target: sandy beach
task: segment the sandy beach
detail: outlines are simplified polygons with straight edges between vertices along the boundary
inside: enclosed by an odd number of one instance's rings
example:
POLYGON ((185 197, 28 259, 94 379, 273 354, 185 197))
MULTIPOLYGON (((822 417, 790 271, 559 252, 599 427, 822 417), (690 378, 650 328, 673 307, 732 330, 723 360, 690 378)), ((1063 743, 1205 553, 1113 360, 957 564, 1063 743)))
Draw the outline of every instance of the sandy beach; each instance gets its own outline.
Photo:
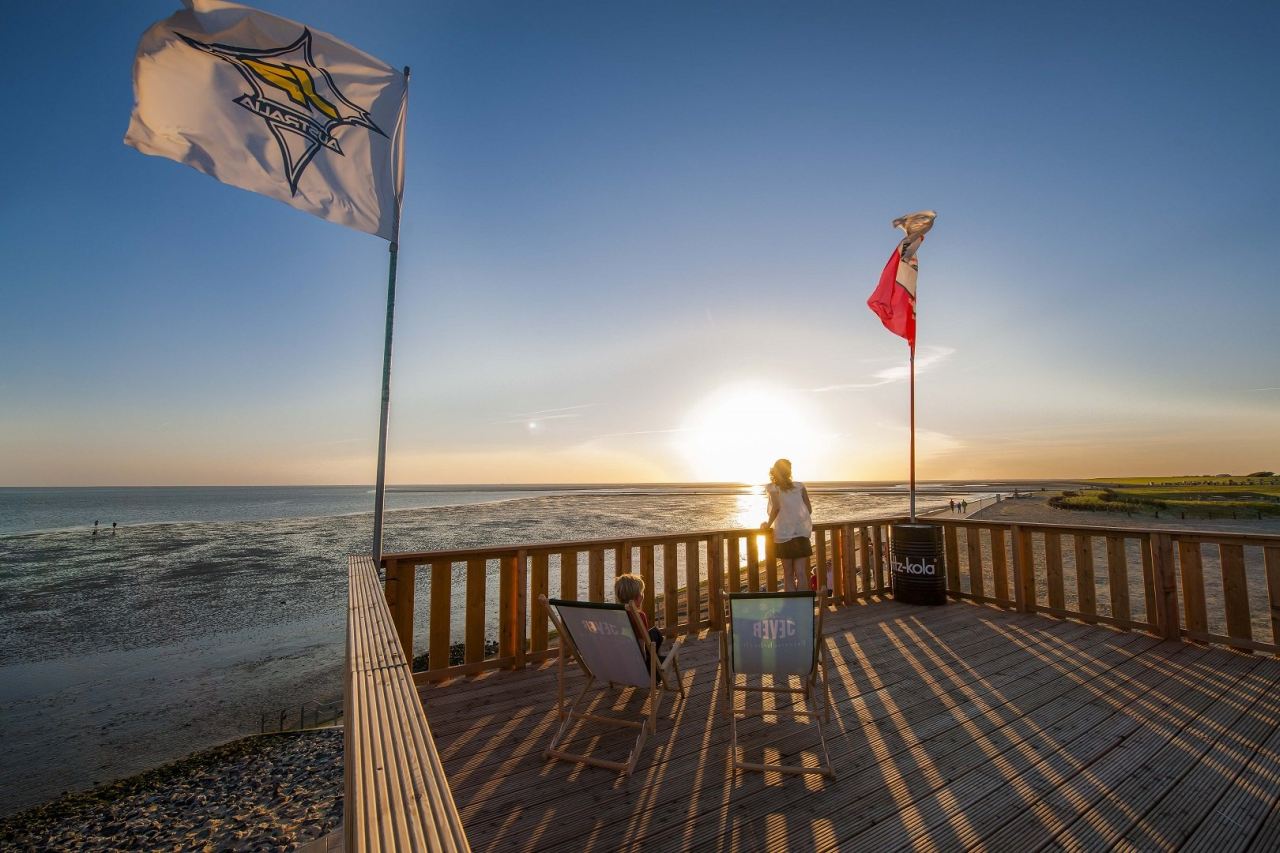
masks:
POLYGON ((1245 520, 1154 518, 1148 515, 1127 516, 1121 513, 1068 510, 1055 508, 1048 504, 1049 499, 1062 493, 1057 491, 1027 493, 1017 498, 1007 498, 971 514, 973 519, 1008 522, 1022 522, 1036 524, 1055 524, 1083 527, 1104 527, 1198 531, 1225 533, 1247 533, 1280 535, 1280 519, 1245 520))

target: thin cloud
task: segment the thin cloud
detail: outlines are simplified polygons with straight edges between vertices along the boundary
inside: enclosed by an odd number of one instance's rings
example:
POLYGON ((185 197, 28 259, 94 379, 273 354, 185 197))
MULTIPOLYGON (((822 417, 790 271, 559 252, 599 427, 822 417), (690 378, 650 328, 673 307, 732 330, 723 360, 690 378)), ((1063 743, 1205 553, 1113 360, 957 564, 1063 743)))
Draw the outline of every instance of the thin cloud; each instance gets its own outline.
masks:
POLYGON ((581 417, 587 409, 595 407, 600 404, 592 403, 547 409, 515 414, 505 419, 492 422, 500 424, 508 424, 527 423, 531 421, 541 421, 576 418, 581 417))
POLYGON ((1247 389, 1251 392, 1267 392, 1280 391, 1280 387, 1265 387, 1261 388, 1247 389))
MULTIPOLYGON (((910 377, 910 363, 897 365, 882 369, 872 374, 872 381, 838 384, 809 389, 812 393, 823 393, 839 390, 869 388, 905 381, 910 377)), ((916 373, 919 374, 927 371, 947 360, 956 352, 955 348, 935 346, 917 354, 915 361, 916 373)))
POLYGON ((607 438, 646 435, 682 433, 691 431, 687 428, 671 428, 667 429, 660 429, 617 432, 600 434, 592 436, 586 440, 591 441, 607 438))

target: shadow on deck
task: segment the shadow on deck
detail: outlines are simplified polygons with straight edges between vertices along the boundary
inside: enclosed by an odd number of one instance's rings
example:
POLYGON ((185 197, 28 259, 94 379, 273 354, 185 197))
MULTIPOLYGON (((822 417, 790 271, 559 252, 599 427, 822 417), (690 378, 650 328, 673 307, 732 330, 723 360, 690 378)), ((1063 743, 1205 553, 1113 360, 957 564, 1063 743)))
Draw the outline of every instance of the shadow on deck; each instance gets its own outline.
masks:
MULTIPOLYGON (((658 729, 630 780, 600 769, 542 759, 556 721, 555 661, 517 672, 495 671, 424 687, 419 691, 473 850, 733 849, 748 850, 1036 849, 1044 845, 1074 849, 1278 849, 1280 841, 1280 661, 1106 628, 960 603, 933 609, 877 601, 828 612, 835 717, 827 732, 837 780, 731 771, 715 633, 690 638, 681 657, 688 698, 663 700, 658 729)), ((813 762, 816 731, 792 724, 757 723, 758 754, 813 762)), ((585 725, 577 745, 626 752, 627 738, 585 725)))

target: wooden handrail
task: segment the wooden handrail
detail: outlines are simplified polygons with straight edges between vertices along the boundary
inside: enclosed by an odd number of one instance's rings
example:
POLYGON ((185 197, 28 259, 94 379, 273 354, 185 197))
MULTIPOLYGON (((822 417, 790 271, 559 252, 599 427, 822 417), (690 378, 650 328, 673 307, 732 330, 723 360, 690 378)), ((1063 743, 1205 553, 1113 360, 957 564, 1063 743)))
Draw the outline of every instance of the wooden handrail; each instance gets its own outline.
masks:
POLYGON ((401 647, 371 556, 349 557, 349 595, 344 702, 344 774, 345 778, 344 843, 346 851, 469 851, 469 846, 409 666, 409 651, 401 647))
MULTIPOLYGON (((1210 639, 1244 650, 1280 651, 1280 535, 1011 522, 941 516, 924 519, 943 526, 947 590, 951 597, 1013 609, 1149 631, 1166 638, 1210 639), (1208 607, 1203 550, 1217 548, 1207 564, 1223 573, 1221 600, 1208 607), (1249 595, 1268 594, 1268 608, 1251 607, 1249 595), (1252 615, 1260 609, 1269 616, 1259 621, 1252 615)), ((544 618, 530 607, 540 594, 610 600, 606 571, 639 573, 646 580, 646 608, 669 636, 721 627, 712 602, 720 592, 774 587, 779 576, 770 532, 752 527, 386 554, 386 597, 403 647, 413 649, 415 574, 422 567, 430 571, 430 643, 426 669, 414 675, 421 682, 543 660, 555 653, 557 639, 544 618), (463 640, 461 658, 450 653, 457 640, 463 640)), ((889 527, 905 516, 820 522, 814 525, 815 565, 830 565, 831 602, 840 607, 889 592, 889 527)))

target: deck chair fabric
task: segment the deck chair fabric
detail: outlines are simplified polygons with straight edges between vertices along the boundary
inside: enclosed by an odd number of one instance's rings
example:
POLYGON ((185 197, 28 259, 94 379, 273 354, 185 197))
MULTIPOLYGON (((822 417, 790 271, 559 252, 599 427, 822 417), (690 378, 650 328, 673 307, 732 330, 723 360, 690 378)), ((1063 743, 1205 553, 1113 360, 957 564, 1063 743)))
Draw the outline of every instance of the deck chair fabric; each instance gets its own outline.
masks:
POLYGON ((818 606, 819 595, 812 591, 721 594, 726 626, 721 638, 721 668, 730 719, 732 757, 735 768, 801 774, 818 773, 828 776, 835 776, 827 749, 823 723, 830 720, 830 692, 827 677, 827 651, 822 629, 823 608, 818 606), (745 762, 739 758, 737 722, 750 716, 807 718, 816 721, 824 763, 816 767, 745 762), (738 694, 752 693, 790 695, 804 701, 806 708, 802 710, 794 706, 755 710, 737 709, 735 699, 738 694), (766 675, 773 679, 771 687, 759 684, 766 675), (800 686, 792 687, 792 678, 799 678, 800 686))
POLYGON ((665 689, 675 690, 683 698, 684 690, 678 667, 678 654, 684 638, 678 638, 664 660, 660 662, 656 647, 646 635, 637 634, 638 618, 626 605, 559 600, 538 596, 559 635, 557 712, 561 722, 544 754, 546 757, 614 769, 627 776, 633 771, 648 735, 656 732, 657 713, 665 689), (580 720, 640 729, 626 760, 612 761, 569 752, 563 746, 575 722, 580 720), (636 719, 587 713, 578 709, 593 689, 633 688, 646 691, 647 710, 636 719), (565 673, 569 657, 576 660, 586 679, 586 683, 566 708, 565 673))

